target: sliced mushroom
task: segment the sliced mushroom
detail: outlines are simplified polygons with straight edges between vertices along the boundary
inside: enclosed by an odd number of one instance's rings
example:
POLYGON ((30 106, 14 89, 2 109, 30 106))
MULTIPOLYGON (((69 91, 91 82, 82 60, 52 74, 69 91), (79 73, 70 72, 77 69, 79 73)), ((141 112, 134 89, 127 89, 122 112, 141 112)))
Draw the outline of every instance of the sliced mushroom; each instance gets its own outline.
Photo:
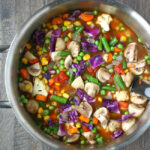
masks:
POLYGON ((68 46, 68 48, 67 46, 68 50, 70 50, 73 57, 77 57, 80 51, 80 44, 79 43, 75 41, 71 41, 68 46))
POLYGON ((136 122, 135 118, 130 118, 122 122, 122 128, 124 132, 128 131, 129 129, 133 127, 133 126, 136 122))
POLYGON ((95 144, 97 142, 93 139, 95 139, 95 134, 90 131, 88 132, 83 132, 82 135, 87 139, 90 144, 95 144))
POLYGON ((24 56, 28 61, 36 59, 36 57, 29 51, 27 51, 24 56))
POLYGON ((145 109, 143 106, 134 104, 129 104, 129 105, 128 109, 130 114, 133 113, 135 114, 132 116, 137 117, 141 116, 145 109))
POLYGON ((97 78, 98 78, 100 82, 104 83, 108 80, 110 79, 110 75, 107 70, 108 69, 102 68, 101 68, 97 71, 96 75, 97 73, 97 78))
POLYGON ((124 90, 120 91, 117 91, 114 95, 114 96, 117 100, 118 101, 128 101, 129 99, 129 95, 128 91, 124 90))
POLYGON ((43 82, 45 81, 41 80, 40 79, 36 77, 34 81, 33 94, 34 96, 38 94, 40 95, 47 96, 48 94, 48 86, 43 82))
POLYGON ((126 87, 130 87, 131 84, 134 78, 134 76, 130 71, 128 72, 124 75, 121 76, 126 86, 126 87))
POLYGON ((72 59, 71 55, 68 55, 65 59, 64 66, 65 64, 65 68, 67 68, 67 70, 72 63, 72 59))
POLYGON ((90 118, 93 111, 93 109, 91 105, 87 102, 86 101, 82 101, 79 106, 77 105, 75 105, 73 109, 74 109, 80 113, 81 114, 87 117, 88 118, 90 118))
POLYGON ((57 38, 56 43, 56 45, 55 50, 58 51, 63 51, 64 50, 66 46, 65 45, 65 41, 61 38, 57 38))
POLYGON ((84 89, 84 83, 81 77, 82 76, 78 76, 72 83, 71 86, 76 89, 81 88, 79 89, 84 89))
POLYGON ((26 105, 27 111, 32 114, 36 114, 38 110, 39 106, 39 103, 35 100, 29 100, 27 104, 26 105))
POLYGON ((52 62, 53 60, 55 62, 60 60, 62 58, 59 56, 57 56, 58 52, 52 52, 51 55, 52 62))
POLYGON ((141 75, 144 71, 144 66, 145 68, 146 63, 145 59, 141 59, 143 60, 140 60, 136 63, 129 63, 126 65, 130 66, 134 66, 130 68, 130 70, 133 74, 137 75, 141 75))
POLYGON ((104 29, 105 31, 109 31, 110 29, 109 25, 112 20, 112 17, 108 14, 103 14, 97 17, 96 24, 99 24, 103 30, 104 29))
POLYGON ((85 88, 84 89, 87 93, 89 96, 94 97, 96 96, 96 93, 97 95, 100 89, 98 85, 91 82, 89 82, 85 84, 85 88))
POLYGON ((52 34, 52 30, 47 33, 46 32, 46 36, 45 34, 46 38, 51 38, 52 34))
POLYGON ((31 93, 32 93, 33 89, 32 83, 30 81, 24 80, 23 82, 19 83, 19 89, 24 92, 31 93), (28 84, 28 88, 26 87, 28 84))
POLYGON ((41 63, 37 63, 32 65, 28 67, 27 68, 27 69, 30 75, 35 76, 41 75, 40 74, 42 70, 42 68, 40 64, 41 63))
POLYGON ((108 125, 109 131, 114 132, 118 130, 120 128, 121 124, 119 121, 114 120, 110 120, 109 124, 108 125))
POLYGON ((128 44, 126 49, 125 50, 124 55, 126 58, 127 62, 136 62, 137 60, 137 50, 136 45, 138 45, 134 42, 129 44, 128 44))
POLYGON ((131 102, 135 104, 145 104, 147 102, 147 98, 139 94, 132 92, 131 95, 131 102))
POLYGON ((63 140, 68 143, 73 143, 77 141, 78 141, 79 137, 80 139, 80 134, 71 134, 73 135, 68 135, 64 136, 63 140))

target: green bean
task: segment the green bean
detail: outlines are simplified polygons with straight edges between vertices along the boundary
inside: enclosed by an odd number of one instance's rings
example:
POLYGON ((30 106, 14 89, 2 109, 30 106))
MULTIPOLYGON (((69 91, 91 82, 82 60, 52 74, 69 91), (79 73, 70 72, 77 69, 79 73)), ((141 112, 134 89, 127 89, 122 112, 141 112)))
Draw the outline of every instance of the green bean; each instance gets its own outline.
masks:
POLYGON ((89 80, 91 82, 92 82, 100 86, 101 85, 97 78, 94 77, 88 74, 84 73, 84 75, 88 81, 89 80))
POLYGON ((108 86, 104 86, 100 89, 105 90, 116 91, 116 88, 114 87, 108 86))
POLYGON ((115 37, 113 38, 112 39, 109 43, 110 46, 115 46, 118 42, 117 38, 115 37))
POLYGON ((119 74, 115 74, 114 79, 114 80, 119 87, 123 90, 126 88, 125 84, 122 79, 120 75, 119 74))
POLYGON ((52 95, 51 99, 58 102, 66 104, 67 100, 67 99, 59 96, 53 95, 52 95))
POLYGON ((123 60, 122 63, 122 68, 125 69, 127 68, 127 64, 125 60, 123 60))
POLYGON ((102 37, 102 43, 106 51, 106 52, 110 52, 110 47, 106 38, 107 37, 102 37))
POLYGON ((103 48, 102 43, 102 39, 101 36, 98 44, 98 50, 100 50, 100 52, 103 48))
POLYGON ((60 51, 62 52, 58 52, 57 55, 57 56, 61 56, 61 57, 70 55, 72 53, 69 51, 60 51))
POLYGON ((68 82, 69 82, 70 85, 73 81, 75 77, 73 73, 69 75, 71 76, 70 77, 68 82))
POLYGON ((77 34, 82 32, 84 28, 85 27, 82 26, 78 27, 78 29, 73 33, 77 34))

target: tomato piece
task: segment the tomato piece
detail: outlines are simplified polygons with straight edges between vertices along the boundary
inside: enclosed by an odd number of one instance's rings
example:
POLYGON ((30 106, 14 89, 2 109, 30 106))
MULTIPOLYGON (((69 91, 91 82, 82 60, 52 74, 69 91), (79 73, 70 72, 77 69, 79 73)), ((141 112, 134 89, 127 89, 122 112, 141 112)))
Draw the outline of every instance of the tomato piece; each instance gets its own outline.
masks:
POLYGON ((121 64, 119 64, 114 67, 115 72, 116 72, 121 75, 124 75, 124 71, 121 64))
POLYGON ((60 71, 60 72, 57 76, 55 80, 57 81, 55 82, 62 83, 63 83, 69 79, 70 78, 66 75, 65 71, 60 71))

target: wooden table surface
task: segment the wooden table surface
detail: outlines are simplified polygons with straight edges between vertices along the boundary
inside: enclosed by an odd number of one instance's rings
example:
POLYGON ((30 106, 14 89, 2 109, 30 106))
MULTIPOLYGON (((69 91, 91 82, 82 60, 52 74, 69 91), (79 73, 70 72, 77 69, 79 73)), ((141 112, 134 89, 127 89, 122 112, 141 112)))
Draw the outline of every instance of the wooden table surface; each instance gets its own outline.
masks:
MULTIPOLYGON (((30 17, 34 12, 48 3, 52 1, 53 0, 0 0, 0 45, 4 44, 9 45, 11 42, 14 36, 20 27, 26 19, 30 17)), ((52 148, 48 147, 31 137, 18 122, 16 119, 14 114, 11 109, 0 109, 0 150, 52 150, 52 148)), ((120 0, 120 2, 127 4, 138 12, 149 22, 150 22, 150 0, 120 0)), ((122 150, 149 150, 150 148, 150 127, 141 137, 131 144, 126 146, 127 147, 122 148, 122 150)), ((0 53, 0 100, 7 100, 7 98, 4 85, 4 69, 5 59, 7 54, 5 51, 4 53, 0 53)))

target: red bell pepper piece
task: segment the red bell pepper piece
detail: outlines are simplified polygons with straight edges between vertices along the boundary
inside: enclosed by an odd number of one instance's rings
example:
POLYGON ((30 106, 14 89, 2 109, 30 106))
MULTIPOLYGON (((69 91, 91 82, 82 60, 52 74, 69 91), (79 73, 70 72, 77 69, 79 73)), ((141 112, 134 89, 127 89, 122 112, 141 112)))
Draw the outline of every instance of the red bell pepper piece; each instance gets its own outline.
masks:
POLYGON ((124 71, 121 64, 119 64, 114 67, 115 72, 116 72, 121 75, 124 75, 124 71))

